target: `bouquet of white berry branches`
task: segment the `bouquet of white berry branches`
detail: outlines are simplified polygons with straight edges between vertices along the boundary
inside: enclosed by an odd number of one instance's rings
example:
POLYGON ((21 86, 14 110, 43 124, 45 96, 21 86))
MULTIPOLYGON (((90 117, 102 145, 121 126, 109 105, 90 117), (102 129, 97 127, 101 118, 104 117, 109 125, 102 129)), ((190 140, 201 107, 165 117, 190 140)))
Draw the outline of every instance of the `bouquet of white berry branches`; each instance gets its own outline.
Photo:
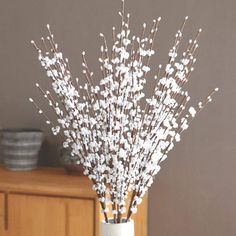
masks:
POLYGON ((50 106, 57 116, 56 120, 52 121, 31 98, 29 99, 35 106, 39 113, 45 117, 47 124, 51 126, 52 132, 56 135, 60 133, 65 138, 64 147, 72 148, 71 154, 78 157, 78 164, 83 164, 84 172, 92 182, 102 208, 106 222, 108 222, 108 217, 112 212, 114 223, 120 223, 124 218, 128 221, 133 213, 137 213, 137 208, 148 189, 152 185, 154 176, 160 171, 160 165, 167 157, 169 151, 173 149, 175 142, 179 142, 181 133, 188 128, 193 119, 212 99, 213 93, 219 89, 214 89, 207 97, 194 108, 188 105, 190 97, 185 87, 194 68, 195 58, 195 52, 198 47, 197 42, 201 29, 197 33, 195 37, 189 41, 184 52, 179 53, 179 49, 183 36, 183 32, 187 17, 176 34, 173 46, 170 50, 167 64, 163 66, 157 66, 157 73, 152 82, 153 86, 152 95, 146 99, 143 90, 147 79, 151 80, 148 74, 150 70, 149 64, 151 56, 155 55, 154 46, 154 41, 161 18, 155 19, 149 30, 145 23, 139 36, 131 36, 129 26, 130 14, 125 14, 123 2, 123 9, 119 14, 121 18, 121 25, 118 33, 114 26, 112 30, 113 40, 113 46, 108 50, 106 38, 101 32, 100 37, 102 38, 101 55, 99 59, 102 77, 99 83, 95 84, 94 75, 90 70, 86 60, 85 52, 82 52, 82 64, 85 81, 80 83, 79 79, 72 76, 68 61, 60 51, 48 24, 48 38, 41 38, 43 50, 33 41, 32 42, 38 53, 38 58, 52 84, 52 90, 44 90, 36 84, 50 106), (127 201, 129 193, 132 200, 127 201))

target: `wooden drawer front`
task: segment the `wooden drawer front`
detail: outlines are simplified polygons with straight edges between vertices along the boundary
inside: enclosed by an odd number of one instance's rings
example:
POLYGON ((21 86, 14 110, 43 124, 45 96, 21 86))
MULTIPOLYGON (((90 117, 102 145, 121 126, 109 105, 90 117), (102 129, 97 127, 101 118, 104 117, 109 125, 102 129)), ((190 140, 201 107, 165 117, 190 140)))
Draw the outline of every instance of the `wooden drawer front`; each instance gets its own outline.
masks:
POLYGON ((68 223, 68 231, 67 235, 70 236, 94 236, 95 234, 95 214, 94 216, 95 202, 92 200, 81 200, 75 199, 73 200, 68 200, 68 219, 67 217, 68 223))
POLYGON ((5 224, 5 195, 2 193, 0 193, 0 235, 3 235, 3 233, 5 229, 6 225, 5 224))
POLYGON ((65 236, 65 220, 66 214, 65 209, 65 205, 63 200, 56 198, 41 197, 37 196, 23 195, 11 195, 11 193, 8 197, 8 220, 9 236, 65 236))
POLYGON ((10 194, 8 198, 8 207, 9 211, 8 215, 9 219, 9 236, 94 236, 94 201, 90 200, 74 199, 54 197, 10 194))

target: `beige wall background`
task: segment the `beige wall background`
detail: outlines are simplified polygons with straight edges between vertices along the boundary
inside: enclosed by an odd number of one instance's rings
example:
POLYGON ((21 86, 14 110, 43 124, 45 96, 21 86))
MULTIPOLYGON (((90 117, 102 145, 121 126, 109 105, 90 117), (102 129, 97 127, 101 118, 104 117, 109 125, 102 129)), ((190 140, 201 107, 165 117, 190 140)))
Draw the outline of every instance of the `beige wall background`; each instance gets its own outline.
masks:
MULTIPOLYGON (((213 103, 198 117, 187 132, 183 135, 182 142, 170 153, 169 157, 162 166, 162 170, 156 179, 149 194, 149 236, 189 236, 220 236, 224 235, 231 236, 236 236, 236 225, 235 221, 236 209, 236 145, 236 102, 235 98, 236 78, 235 72, 236 62, 236 1, 229 0, 127 0, 127 8, 132 15, 131 25, 134 33, 138 33, 143 22, 150 22, 159 15, 163 18, 158 37, 158 53, 152 60, 153 66, 166 62, 168 50, 173 42, 173 36, 186 15, 191 16, 185 31, 186 40, 194 34, 199 27, 203 28, 204 32, 201 37, 197 63, 189 86, 191 91, 193 104, 206 95, 213 87, 220 87, 221 91, 215 98, 213 103)), ((0 0, 0 126, 4 128, 13 127, 36 127, 41 128, 45 131, 46 139, 40 160, 44 164, 55 165, 58 159, 58 139, 50 135, 50 131, 28 102, 28 97, 34 97, 37 101, 42 101, 34 85, 38 81, 44 88, 49 85, 43 70, 39 66, 35 53, 30 44, 31 39, 38 40, 46 31, 45 24, 50 23, 59 44, 71 63, 71 67, 75 75, 81 76, 81 51, 87 51, 88 60, 95 73, 99 74, 97 59, 99 54, 100 41, 98 35, 101 31, 108 36, 113 25, 119 25, 119 19, 117 12, 120 7, 120 1, 110 0, 39 0, 0 0)), ((151 91, 151 83, 147 87, 147 92, 151 91)), ((46 109, 46 105, 42 102, 42 106, 46 109)))

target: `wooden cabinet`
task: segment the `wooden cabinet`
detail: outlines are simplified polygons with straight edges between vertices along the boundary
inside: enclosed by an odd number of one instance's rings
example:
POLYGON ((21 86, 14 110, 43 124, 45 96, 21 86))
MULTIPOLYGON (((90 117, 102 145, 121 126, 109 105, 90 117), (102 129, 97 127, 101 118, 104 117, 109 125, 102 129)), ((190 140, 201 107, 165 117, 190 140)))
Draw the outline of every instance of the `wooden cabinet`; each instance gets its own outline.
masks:
POLYGON ((6 217, 5 212, 6 214, 5 201, 5 195, 4 193, 0 193, 0 234, 1 236, 5 236, 6 222, 6 217))
MULTIPOLYGON (((71 176, 65 175, 63 169, 40 169, 28 172, 11 172, 0 168, 0 236, 91 236, 99 236, 99 227, 102 217, 96 195, 91 188, 91 182, 85 177, 71 176)), ((147 199, 145 198, 143 204, 140 206, 138 214, 134 216, 135 224, 136 236, 147 236, 147 199)))

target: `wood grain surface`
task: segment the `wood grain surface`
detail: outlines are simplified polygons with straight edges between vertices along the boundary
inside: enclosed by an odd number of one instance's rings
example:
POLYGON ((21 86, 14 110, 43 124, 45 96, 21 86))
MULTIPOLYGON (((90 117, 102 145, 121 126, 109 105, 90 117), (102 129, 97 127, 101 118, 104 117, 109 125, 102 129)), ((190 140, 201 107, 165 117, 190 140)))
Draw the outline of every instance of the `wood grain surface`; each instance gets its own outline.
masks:
MULTIPOLYGON (((97 199, 96 194, 92 189, 92 185, 88 178, 83 176, 72 176, 66 175, 63 169, 51 168, 41 168, 33 171, 23 172, 12 172, 0 167, 0 236, 91 236, 99 236, 100 222, 104 219, 97 199)), ((147 236, 147 195, 140 206, 137 214, 133 218, 135 222, 135 236, 147 236)))

